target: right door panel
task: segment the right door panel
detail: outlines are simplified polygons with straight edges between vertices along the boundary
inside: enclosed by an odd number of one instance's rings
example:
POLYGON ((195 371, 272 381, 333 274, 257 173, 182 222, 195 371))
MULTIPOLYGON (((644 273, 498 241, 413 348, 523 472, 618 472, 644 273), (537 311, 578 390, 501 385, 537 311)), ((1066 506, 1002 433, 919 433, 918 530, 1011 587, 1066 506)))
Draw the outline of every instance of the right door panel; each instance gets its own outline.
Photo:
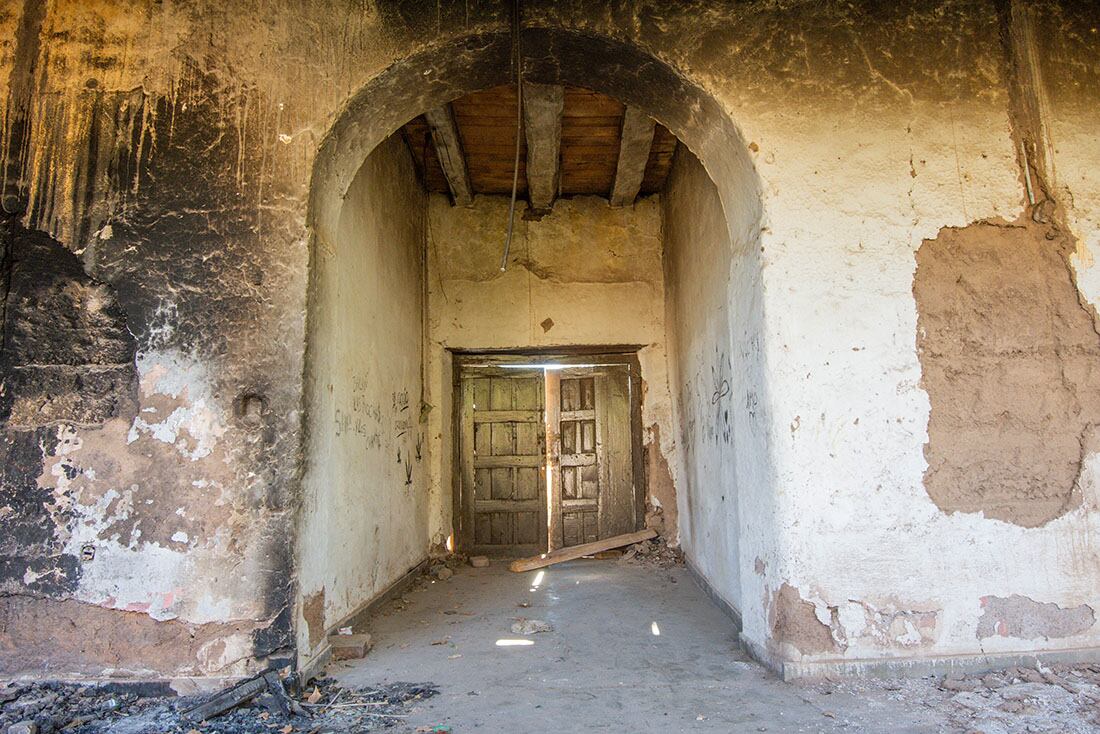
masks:
POLYGON ((632 457, 630 373, 625 364, 598 367, 561 370, 558 388, 560 398, 558 419, 559 463, 558 479, 553 486, 552 510, 557 516, 551 524, 561 535, 550 540, 553 547, 568 547, 637 530, 637 508, 632 457))

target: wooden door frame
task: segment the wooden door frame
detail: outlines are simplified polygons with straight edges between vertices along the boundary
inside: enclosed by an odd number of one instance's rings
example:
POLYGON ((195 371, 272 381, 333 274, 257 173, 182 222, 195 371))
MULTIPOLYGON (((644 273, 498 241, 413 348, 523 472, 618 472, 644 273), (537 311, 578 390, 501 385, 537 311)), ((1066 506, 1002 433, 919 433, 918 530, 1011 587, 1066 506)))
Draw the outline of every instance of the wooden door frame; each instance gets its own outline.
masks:
POLYGON ((643 345, 584 345, 586 346, 519 349, 477 350, 451 349, 452 361, 452 416, 451 420, 452 442, 452 527, 456 552, 465 552, 472 544, 471 534, 473 530, 464 520, 465 510, 462 494, 462 444, 461 440, 462 400, 461 378, 463 369, 476 366, 490 367, 494 366, 551 363, 565 365, 624 365, 628 367, 630 390, 631 462, 634 479, 636 529, 640 529, 645 523, 645 503, 648 484, 642 446, 642 379, 638 354, 643 345))

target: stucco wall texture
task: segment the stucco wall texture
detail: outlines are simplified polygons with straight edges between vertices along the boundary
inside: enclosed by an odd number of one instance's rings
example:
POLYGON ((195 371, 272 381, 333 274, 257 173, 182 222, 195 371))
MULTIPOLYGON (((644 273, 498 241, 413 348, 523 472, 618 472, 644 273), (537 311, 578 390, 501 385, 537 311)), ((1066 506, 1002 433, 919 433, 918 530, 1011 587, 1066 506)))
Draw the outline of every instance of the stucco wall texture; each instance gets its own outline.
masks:
MULTIPOLYGON (((641 341, 686 345, 668 364, 654 358, 648 374, 670 369, 668 415, 653 418, 681 491, 681 538, 692 562, 741 613, 748 647, 791 674, 861 670, 878 660, 906 664, 951 656, 1094 650, 1100 644, 1097 455, 1085 440, 1071 501, 1025 523, 977 504, 942 504, 928 484, 931 419, 941 398, 923 366, 921 294, 913 281, 946 230, 1027 222, 1053 228, 1062 270, 1083 309, 1100 303, 1100 217, 1097 18, 1088 3, 1030 2, 1033 57, 1008 42, 1019 16, 993 0, 941 0, 929 3, 768 2, 598 3, 531 0, 523 4, 531 80, 585 85, 647 109, 693 150, 715 187, 732 249, 724 307, 719 277, 693 272, 682 226, 667 266, 671 320, 658 292, 645 305, 675 333, 641 341), (711 355, 729 355, 734 484, 691 486, 692 464, 705 455, 729 467, 727 454, 687 447, 685 427, 703 399, 691 382, 711 355), (738 581, 728 571, 732 540, 708 543, 685 498, 736 491, 738 581), (692 283, 726 313, 687 321, 692 283), (1012 80, 1023 78, 1036 114, 1024 114, 1012 80)), ((55 675, 206 676, 238 674, 306 654, 303 599, 317 592, 320 568, 306 572, 306 545, 336 525, 298 533, 312 500, 302 473, 322 404, 306 387, 318 372, 306 339, 322 308, 319 258, 339 241, 345 199, 369 152, 425 107, 507 78, 509 3, 458 4, 68 0, 0 0, 0 72, 5 267, 34 253, 56 252, 58 291, 5 292, 5 335, 40 304, 53 303, 82 349, 73 355, 31 342, 17 364, 4 354, 6 472, 0 492, 0 670, 55 675), (8 414, 48 378, 79 387, 77 401, 54 400, 42 420, 11 421, 8 414), (72 619, 74 629, 133 630, 124 638, 101 634, 82 647, 52 627, 21 624, 29 616, 72 619)), ((449 486, 441 459, 430 461, 422 548, 379 543, 379 567, 394 572, 448 532, 449 486)), ((438 340, 427 347, 428 434, 449 455, 438 421, 449 367, 438 340)), ((368 389, 388 395, 407 382, 413 410, 419 366, 414 359, 368 389)), ((370 523, 383 520, 406 485, 383 478, 370 523)), ((553 336, 524 314, 514 333, 547 344, 553 336)), ((722 248, 720 232, 699 222, 700 252, 722 248)), ((699 175, 678 170, 673 188, 700 190, 699 175)), ((692 206, 668 200, 665 223, 689 215, 692 206)), ((1010 290, 1024 274, 1005 266, 999 280, 1010 290)), ((964 256, 942 272, 967 272, 964 256)), ((520 266, 502 279, 531 276, 520 266)))
POLYGON ((429 512, 426 473, 428 450, 421 418, 422 387, 423 261, 426 227, 425 196, 416 178, 408 149, 398 135, 388 139, 368 157, 345 198, 335 238, 315 250, 313 303, 309 339, 310 369, 307 385, 311 395, 298 550, 298 649, 305 660, 323 648, 324 635, 427 557, 429 512))
POLYGON ((738 440, 749 406, 737 397, 748 394, 743 369, 733 370, 742 360, 728 348, 739 341, 731 323, 743 321, 749 313, 736 307, 746 292, 734 292, 749 242, 733 247, 716 188, 695 156, 681 149, 675 159, 662 203, 666 281, 666 333, 668 337, 670 382, 676 395, 678 449, 685 468, 679 499, 684 551, 695 567, 734 608, 741 609, 741 561, 739 543, 742 532, 740 487, 747 479, 738 476, 738 465, 752 463, 748 442, 738 440))

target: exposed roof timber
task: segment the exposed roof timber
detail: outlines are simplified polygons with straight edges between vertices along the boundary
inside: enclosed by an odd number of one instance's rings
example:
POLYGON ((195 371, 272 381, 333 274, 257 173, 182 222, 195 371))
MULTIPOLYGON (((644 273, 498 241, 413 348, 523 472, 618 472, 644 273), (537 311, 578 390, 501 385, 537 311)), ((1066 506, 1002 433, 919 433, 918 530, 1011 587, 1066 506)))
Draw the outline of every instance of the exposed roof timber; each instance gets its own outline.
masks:
POLYGON ((450 104, 425 111, 424 117, 428 124, 439 161, 455 204, 468 205, 473 201, 473 192, 457 127, 450 104))
MULTIPOLYGON (((625 107, 619 100, 586 89, 565 85, 561 122, 556 190, 552 187, 557 198, 581 195, 609 196, 615 181, 625 107)), ((472 93, 453 101, 450 105, 471 188, 475 195, 510 195, 515 161, 516 107, 516 85, 503 85, 472 93)), ((403 130, 421 181, 429 192, 451 195, 451 187, 439 161, 429 125, 423 114, 405 124, 403 130)), ((663 189, 678 142, 669 130, 657 122, 638 196, 657 193, 663 189)), ((518 194, 528 200, 528 135, 521 129, 518 194)), ((548 201, 536 195, 534 202, 548 201)), ((539 139, 532 135, 533 144, 539 139)))
POLYGON ((564 86, 524 83, 523 88, 523 115, 527 150, 526 171, 529 201, 532 209, 545 210, 551 207, 558 193, 560 176, 562 117, 564 106, 564 86))
POLYGON ((654 136, 655 122, 641 110, 628 106, 624 114, 621 134, 619 154, 614 182, 610 196, 610 205, 615 206, 632 205, 640 190, 654 136))

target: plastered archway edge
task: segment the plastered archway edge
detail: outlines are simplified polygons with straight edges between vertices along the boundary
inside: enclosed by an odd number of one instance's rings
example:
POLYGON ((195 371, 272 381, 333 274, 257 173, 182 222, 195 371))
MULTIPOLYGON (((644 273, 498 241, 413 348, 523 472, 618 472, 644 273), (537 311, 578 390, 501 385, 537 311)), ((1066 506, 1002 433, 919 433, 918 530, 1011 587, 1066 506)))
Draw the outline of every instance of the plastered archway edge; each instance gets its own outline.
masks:
MULTIPOLYGON (((562 84, 592 89, 645 111, 675 134, 701 162, 716 187, 724 211, 731 241, 745 253, 728 282, 742 293, 739 303, 742 323, 763 324, 758 237, 763 217, 760 183, 744 140, 728 110, 683 72, 663 62, 648 50, 601 35, 539 26, 523 28, 524 80, 544 84, 562 84)), ((311 182, 309 213, 311 260, 308 301, 304 417, 304 506, 310 506, 310 458, 318 417, 311 409, 321 388, 313 358, 318 352, 316 329, 310 328, 320 291, 326 286, 316 275, 318 250, 331 248, 346 194, 368 155, 405 123, 425 111, 478 90, 511 82, 511 37, 505 33, 482 33, 439 44, 393 63, 351 97, 323 140, 315 160, 311 182)), ((738 532, 755 550, 741 550, 739 564, 754 556, 762 543, 774 549, 778 536, 774 531, 774 508, 769 500, 773 481, 764 415, 758 417, 759 429, 737 437, 737 450, 755 458, 750 462, 740 462, 739 483, 752 497, 740 499, 752 508, 739 514, 752 522, 738 532)), ((761 328, 754 335, 754 349, 735 348, 734 342, 749 340, 743 330, 736 334, 731 330, 726 350, 743 358, 739 370, 759 400, 766 401, 761 328)), ((745 600, 760 599, 759 607, 736 610, 746 621, 742 634, 752 651, 765 649, 766 613, 760 593, 743 594, 745 600)), ((299 650, 300 664, 310 658, 309 651, 299 650)), ((720 587, 720 579, 705 580, 720 587)))

